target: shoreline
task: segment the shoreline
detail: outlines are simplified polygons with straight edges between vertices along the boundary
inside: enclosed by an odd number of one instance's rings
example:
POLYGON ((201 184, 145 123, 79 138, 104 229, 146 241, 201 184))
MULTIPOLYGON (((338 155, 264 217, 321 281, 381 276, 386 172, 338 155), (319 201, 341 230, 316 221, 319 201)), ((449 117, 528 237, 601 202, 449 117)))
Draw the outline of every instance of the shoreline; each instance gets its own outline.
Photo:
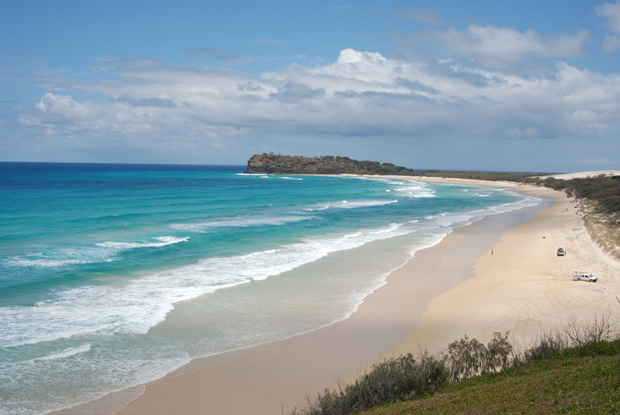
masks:
MULTIPOLYGON (((494 255, 477 257, 474 267, 475 277, 433 299, 427 312, 420 320, 418 329, 391 352, 396 355, 411 348, 413 344, 425 344, 432 353, 465 335, 487 342, 495 332, 510 332, 517 347, 529 345, 544 331, 554 330, 572 322, 591 323, 595 316, 608 316, 612 322, 620 319, 620 306, 616 296, 620 289, 620 263, 609 256, 592 240, 585 226, 582 214, 574 208, 575 202, 563 193, 547 190, 555 200, 553 205, 539 212, 525 223, 505 233, 500 243, 493 245, 494 255), (599 277, 598 283, 583 283, 572 281, 573 271, 588 271, 599 277), (557 257, 556 250, 561 246, 567 255, 557 257), (451 333, 454 338, 450 339, 438 332, 451 333), (459 319, 450 318, 457 314, 459 319)), ((545 189, 529 190, 529 194, 543 194, 545 189)))
MULTIPOLYGON (((230 414, 261 414, 286 413, 305 402, 304 395, 312 397, 327 387, 333 386, 338 380, 351 379, 354 373, 362 373, 371 362, 393 355, 417 351, 424 347, 434 351, 463 336, 458 334, 465 329, 467 335, 483 340, 494 332, 481 330, 476 321, 480 314, 473 313, 466 324, 462 324, 461 308, 453 306, 460 297, 453 293, 467 293, 466 297, 471 298, 472 289, 462 290, 486 272, 480 260, 489 256, 491 249, 495 249, 494 260, 501 257, 496 247, 502 244, 506 235, 557 205, 565 195, 548 189, 501 182, 488 182, 460 179, 429 179, 424 177, 407 177, 419 182, 506 187, 536 196, 556 195, 554 205, 533 207, 486 217, 468 226, 456 229, 437 245, 417 252, 414 258, 388 276, 385 285, 371 293, 349 318, 323 328, 286 339, 205 358, 200 358, 156 381, 147 383, 144 393, 116 414, 230 414), (531 216, 525 222, 523 215, 531 216), (414 281, 409 277, 417 275, 414 281)), ((78 413, 79 406, 55 413, 59 414, 78 413)), ((493 312, 490 305, 481 314, 493 312)), ((403 179, 403 176, 385 177, 403 179)))
MULTIPOLYGON (((363 302, 351 316, 331 325, 287 339, 214 356, 198 359, 158 380, 146 384, 146 389, 143 395, 129 404, 117 414, 132 414, 211 413, 215 414, 236 413, 267 414, 290 410, 305 403, 305 394, 312 396, 357 371, 365 364, 389 352, 415 330, 417 321, 425 311, 431 299, 468 278, 474 277, 472 272, 463 273, 456 279, 453 275, 461 269, 471 269, 474 258, 483 252, 486 247, 500 238, 501 232, 513 226, 517 217, 523 215, 524 210, 541 210, 539 206, 495 215, 489 215, 469 226, 458 228, 433 247, 418 251, 414 258, 388 276, 385 284, 366 297, 363 302), (450 255, 452 268, 445 269, 441 283, 434 273, 438 255, 450 255), (415 273, 428 278, 411 278, 413 267, 415 273), (477 243, 470 243, 471 234, 476 234, 477 243)), ((76 408, 58 412, 63 414, 77 413, 76 408)))

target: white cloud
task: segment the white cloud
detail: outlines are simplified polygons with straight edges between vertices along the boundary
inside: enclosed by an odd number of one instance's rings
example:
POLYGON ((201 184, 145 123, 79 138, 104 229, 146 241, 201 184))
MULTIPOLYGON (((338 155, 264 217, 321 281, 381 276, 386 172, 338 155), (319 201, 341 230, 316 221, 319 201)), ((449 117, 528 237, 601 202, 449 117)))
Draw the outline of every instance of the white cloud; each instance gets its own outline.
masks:
POLYGON ((620 2, 614 3, 604 3, 595 7, 595 11, 597 15, 603 17, 607 18, 606 25, 609 29, 617 33, 620 33, 620 2))
POLYGON ((386 62, 386 60, 380 53, 374 52, 360 52, 350 48, 348 48, 340 52, 337 62, 338 65, 353 65, 357 68, 363 71, 373 67, 374 66, 386 62))
POLYGON ((581 30, 575 35, 546 36, 530 30, 523 32, 508 28, 500 28, 492 26, 484 26, 470 25, 465 32, 453 28, 443 31, 436 31, 432 33, 449 48, 462 54, 513 63, 520 62, 531 57, 546 58, 571 58, 586 55, 585 43, 590 36, 587 30, 581 30))
POLYGON ((263 134, 271 135, 380 136, 484 138, 493 139, 499 137, 510 139, 530 138, 601 137, 620 126, 620 78, 614 74, 606 76, 560 63, 555 64, 553 72, 535 78, 461 65, 454 61, 437 62, 434 68, 426 62, 412 62, 386 58, 379 53, 344 49, 333 63, 311 67, 294 64, 279 71, 258 76, 232 70, 208 68, 189 70, 153 60, 127 60, 112 63, 114 80, 90 83, 73 83, 72 90, 107 96, 109 103, 78 101, 67 94, 46 93, 34 107, 18 107, 18 121, 24 128, 44 130, 48 135, 87 133, 116 134, 143 142, 153 142, 172 136, 179 142, 218 140, 219 147, 242 135, 263 134))
POLYGON ((23 124, 31 126, 43 126, 50 130, 56 128, 63 130, 97 129, 103 127, 108 127, 113 125, 115 120, 121 116, 119 115, 113 106, 101 105, 93 104, 87 101, 83 103, 75 101, 68 95, 58 95, 51 93, 46 93, 30 111, 22 111, 20 120, 23 124))
POLYGON ((325 92, 322 88, 313 89, 303 84, 299 84, 288 82, 275 93, 270 94, 270 97, 276 99, 281 102, 288 103, 301 103, 302 101, 316 99, 324 96, 325 92))

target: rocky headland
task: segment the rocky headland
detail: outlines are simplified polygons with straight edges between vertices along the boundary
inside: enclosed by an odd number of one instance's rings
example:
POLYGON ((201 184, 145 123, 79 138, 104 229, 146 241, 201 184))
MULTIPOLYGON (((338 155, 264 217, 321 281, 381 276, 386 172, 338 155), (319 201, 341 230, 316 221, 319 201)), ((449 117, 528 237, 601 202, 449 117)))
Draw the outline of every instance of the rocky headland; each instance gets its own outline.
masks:
POLYGON ((325 156, 314 158, 310 158, 298 156, 287 156, 263 153, 254 155, 249 159, 246 173, 263 174, 346 174, 389 175, 412 175, 420 173, 407 168, 394 165, 390 163, 381 163, 374 161, 359 161, 344 157, 325 156))

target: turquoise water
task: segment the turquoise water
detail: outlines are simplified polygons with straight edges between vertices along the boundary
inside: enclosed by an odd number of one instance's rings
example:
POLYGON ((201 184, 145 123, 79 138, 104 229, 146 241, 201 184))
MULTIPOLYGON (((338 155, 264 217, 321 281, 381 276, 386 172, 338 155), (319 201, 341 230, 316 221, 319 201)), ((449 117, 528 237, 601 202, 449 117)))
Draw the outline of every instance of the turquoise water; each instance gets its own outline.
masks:
POLYGON ((422 248, 436 244, 455 227, 462 226, 486 216, 537 204, 539 200, 494 188, 430 185, 402 180, 295 176, 244 175, 242 166, 187 166, 0 163, 0 414, 40 414, 95 399, 106 394, 159 378, 197 357, 216 354, 310 331, 348 317, 367 294, 384 283, 385 276, 422 248))

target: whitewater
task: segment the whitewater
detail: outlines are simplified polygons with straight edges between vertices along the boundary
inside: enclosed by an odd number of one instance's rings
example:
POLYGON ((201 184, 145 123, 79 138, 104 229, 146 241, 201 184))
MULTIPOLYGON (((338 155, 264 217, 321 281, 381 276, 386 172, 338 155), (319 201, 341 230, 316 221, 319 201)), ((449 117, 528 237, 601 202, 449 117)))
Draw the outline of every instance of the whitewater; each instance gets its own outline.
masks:
POLYGON ((82 403, 162 377, 193 359, 247 347, 308 332, 349 317, 368 294, 384 284, 386 276, 424 248, 436 244, 456 227, 464 226, 487 216, 539 204, 539 199, 498 188, 429 184, 413 181, 387 178, 245 175, 243 166, 189 166, 37 163, 0 163, 0 414, 42 414, 82 403))

